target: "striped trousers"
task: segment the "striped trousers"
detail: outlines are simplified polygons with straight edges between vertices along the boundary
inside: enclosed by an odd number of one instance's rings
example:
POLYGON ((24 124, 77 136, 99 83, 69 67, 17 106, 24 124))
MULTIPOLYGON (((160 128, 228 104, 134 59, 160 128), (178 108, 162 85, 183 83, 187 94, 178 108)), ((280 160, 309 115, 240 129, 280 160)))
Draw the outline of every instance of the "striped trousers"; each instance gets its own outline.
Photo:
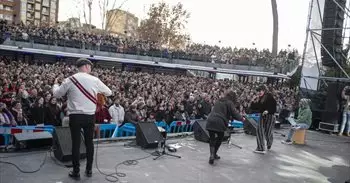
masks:
POLYGON ((269 147, 271 147, 273 142, 273 129, 275 122, 275 115, 268 114, 264 116, 261 116, 260 121, 258 124, 256 133, 257 132, 256 136, 257 142, 257 149, 255 150, 264 151, 265 149, 265 137, 266 139, 268 148, 269 147))

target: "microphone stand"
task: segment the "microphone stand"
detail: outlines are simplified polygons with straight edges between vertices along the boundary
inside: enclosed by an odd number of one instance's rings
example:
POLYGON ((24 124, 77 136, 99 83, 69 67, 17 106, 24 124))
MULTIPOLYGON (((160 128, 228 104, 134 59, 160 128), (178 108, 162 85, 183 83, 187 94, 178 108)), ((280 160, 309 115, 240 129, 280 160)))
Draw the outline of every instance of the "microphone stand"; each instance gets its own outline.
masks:
POLYGON ((152 160, 157 160, 159 158, 166 155, 166 156, 170 156, 178 158, 181 158, 181 156, 171 154, 165 151, 167 150, 165 149, 167 145, 166 144, 167 134, 166 130, 165 132, 162 132, 163 140, 163 142, 161 142, 162 152, 156 151, 158 154, 159 155, 152 160))
POLYGON ((227 141, 228 145, 228 147, 231 147, 231 145, 236 147, 240 149, 242 149, 242 147, 236 144, 231 141, 231 135, 233 132, 233 127, 231 126, 229 126, 229 137, 227 141))

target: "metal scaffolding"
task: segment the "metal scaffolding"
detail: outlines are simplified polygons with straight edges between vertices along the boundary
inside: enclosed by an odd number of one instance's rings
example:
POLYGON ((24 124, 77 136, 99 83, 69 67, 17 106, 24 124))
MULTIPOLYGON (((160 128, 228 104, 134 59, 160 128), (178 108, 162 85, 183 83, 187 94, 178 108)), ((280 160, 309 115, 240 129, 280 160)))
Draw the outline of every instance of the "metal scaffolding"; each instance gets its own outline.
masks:
MULTIPOLYGON (((302 58, 302 70, 300 86, 302 88, 311 89, 316 87, 311 87, 307 80, 312 80, 317 81, 317 85, 316 90, 318 90, 320 86, 320 82, 327 85, 326 81, 335 81, 350 82, 350 73, 345 72, 344 66, 332 55, 330 50, 327 50, 326 46, 322 44, 321 37, 322 31, 332 31, 342 29, 343 33, 342 39, 342 43, 344 44, 342 49, 349 51, 350 43, 350 4, 350 0, 346 3, 345 7, 343 7, 335 0, 331 0, 340 10, 344 12, 344 21, 343 28, 331 27, 323 28, 323 15, 324 5, 326 0, 310 0, 307 25, 306 32, 306 39, 304 44, 304 48, 302 58), (321 47, 325 51, 336 65, 337 67, 346 78, 330 77, 324 77, 324 70, 328 68, 322 65, 321 47), (309 68, 317 66, 318 74, 313 72, 306 73, 307 68, 309 65, 309 68), (349 43, 345 46, 344 42, 349 43)), ((349 58, 350 57, 346 56, 346 64, 349 64, 349 58)), ((345 56, 344 54, 341 56, 345 56)))

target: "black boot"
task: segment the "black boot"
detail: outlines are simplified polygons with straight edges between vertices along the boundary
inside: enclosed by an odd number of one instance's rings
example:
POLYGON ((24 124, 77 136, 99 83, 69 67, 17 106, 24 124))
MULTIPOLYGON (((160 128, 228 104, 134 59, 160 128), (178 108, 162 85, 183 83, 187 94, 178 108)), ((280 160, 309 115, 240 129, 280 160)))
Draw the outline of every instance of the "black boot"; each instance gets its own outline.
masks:
POLYGON ((218 160, 216 159, 220 159, 220 155, 219 157, 217 154, 219 147, 215 147, 215 150, 214 159, 218 160))
POLYGON ((80 180, 80 173, 78 172, 72 171, 69 173, 69 177, 70 177, 75 180, 80 180))
POLYGON ((213 165, 212 164, 214 163, 215 157, 215 147, 212 147, 211 145, 210 149, 210 153, 209 164, 213 165))

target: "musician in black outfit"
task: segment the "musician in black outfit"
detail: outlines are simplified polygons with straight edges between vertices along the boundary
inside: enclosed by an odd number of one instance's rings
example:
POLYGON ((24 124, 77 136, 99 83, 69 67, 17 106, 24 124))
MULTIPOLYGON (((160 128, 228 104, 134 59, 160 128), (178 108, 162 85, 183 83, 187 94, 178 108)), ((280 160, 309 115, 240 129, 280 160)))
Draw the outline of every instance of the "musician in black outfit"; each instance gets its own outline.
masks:
POLYGON ((265 139, 266 137, 267 145, 267 149, 270 150, 273 142, 273 129, 275 122, 275 116, 277 105, 277 103, 272 94, 268 92, 266 87, 267 86, 263 85, 256 90, 259 94, 259 101, 257 105, 256 104, 256 108, 261 115, 260 117, 260 121, 258 122, 257 131, 257 149, 254 151, 255 153, 264 154, 266 153, 265 148, 265 139))
POLYGON ((220 159, 220 158, 217 154, 219 148, 223 139, 224 135, 224 133, 227 129, 229 120, 233 118, 237 120, 244 121, 244 119, 238 112, 235 105, 237 97, 235 92, 231 90, 228 90, 223 98, 219 99, 215 104, 211 112, 208 117, 207 121, 206 128, 209 132, 210 140, 209 144, 210 148, 210 153, 209 164, 213 164, 215 159, 220 159))

